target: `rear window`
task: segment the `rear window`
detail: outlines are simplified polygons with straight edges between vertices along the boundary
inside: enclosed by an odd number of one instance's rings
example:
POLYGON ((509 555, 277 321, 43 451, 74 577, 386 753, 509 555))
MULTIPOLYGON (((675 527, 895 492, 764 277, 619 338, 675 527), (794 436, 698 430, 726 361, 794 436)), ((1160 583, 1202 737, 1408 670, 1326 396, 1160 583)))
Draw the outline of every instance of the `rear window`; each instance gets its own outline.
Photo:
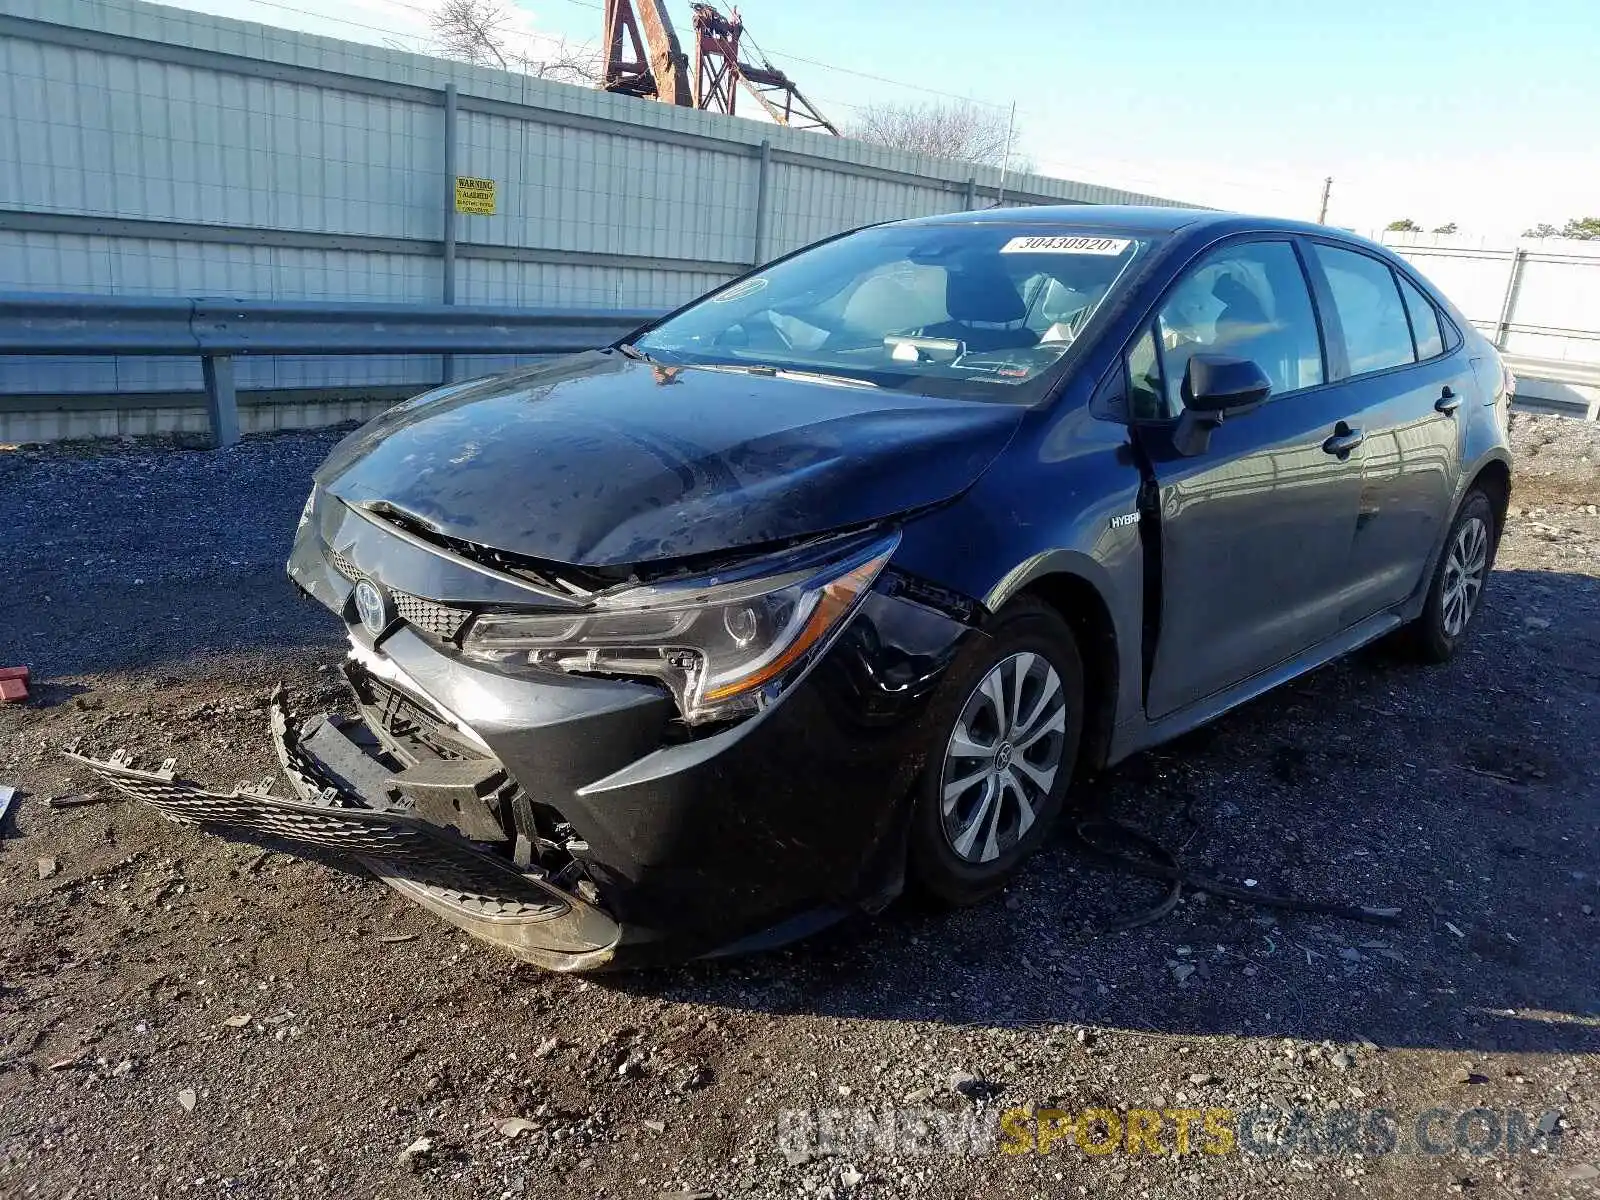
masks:
POLYGON ((1395 277, 1388 265, 1367 255, 1332 247, 1321 243, 1312 243, 1313 251, 1326 276, 1345 341, 1351 374, 1357 375, 1415 362, 1411 330, 1395 277))
POLYGON ((1445 346, 1437 311, 1429 300, 1403 276, 1399 276, 1399 283, 1414 334, 1418 360, 1426 360, 1444 353, 1445 346))

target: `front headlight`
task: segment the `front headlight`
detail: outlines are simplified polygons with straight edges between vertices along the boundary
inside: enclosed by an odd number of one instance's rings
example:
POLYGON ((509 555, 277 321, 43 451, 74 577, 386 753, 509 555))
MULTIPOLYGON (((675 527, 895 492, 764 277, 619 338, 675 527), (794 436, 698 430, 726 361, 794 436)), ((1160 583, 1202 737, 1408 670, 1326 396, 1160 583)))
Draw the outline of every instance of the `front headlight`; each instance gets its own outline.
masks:
POLYGON ((856 547, 847 555, 762 577, 702 580, 631 589, 602 599, 593 608, 574 614, 485 613, 475 621, 462 648, 467 655, 489 661, 555 671, 658 679, 671 690, 687 723, 699 723, 746 714, 768 706, 791 680, 828 645, 892 556, 900 538, 898 533, 856 547))

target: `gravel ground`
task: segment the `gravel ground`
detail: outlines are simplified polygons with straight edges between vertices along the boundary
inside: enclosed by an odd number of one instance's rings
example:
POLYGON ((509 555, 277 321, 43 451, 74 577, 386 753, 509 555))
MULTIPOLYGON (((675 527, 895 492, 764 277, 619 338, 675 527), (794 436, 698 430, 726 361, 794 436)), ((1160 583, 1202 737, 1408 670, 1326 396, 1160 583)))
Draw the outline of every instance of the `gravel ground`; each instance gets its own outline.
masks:
POLYGON ((1518 415, 1514 510, 1472 648, 1446 669, 1409 666, 1379 647, 1317 672, 1185 739, 1125 763, 1079 792, 1216 875, 1305 896, 1401 908, 1392 929, 1191 897, 1161 923, 1109 936, 1093 928, 1152 900, 1151 885, 1090 865, 1063 834, 1001 899, 955 915, 898 905, 780 953, 639 975, 574 979, 549 976, 462 938, 360 873, 196 834, 121 800, 56 810, 46 800, 91 786, 56 755, 77 738, 97 753, 123 746, 223 786, 273 769, 263 707, 278 679, 309 705, 339 701, 338 640, 324 611, 294 598, 280 568, 310 474, 337 434, 278 435, 214 454, 141 443, 0 452, 0 523, 7 547, 0 603, 0 665, 26 661, 37 675, 33 703, 0 709, 0 781, 21 788, 0 844, 0 1056, 0 1195, 34 1197, 906 1196, 1595 1196, 1600 1175, 1600 747, 1595 716, 1600 685, 1600 427, 1518 415), (1087 1154, 1068 1136, 1051 1155, 935 1152, 944 1136, 981 1135, 1005 1109, 1184 1107, 1397 1113, 1400 1149, 1361 1155, 1293 1133, 1277 1154, 1262 1127, 1238 1153, 1166 1152, 1087 1154), (1446 1144, 1458 1110, 1520 1111, 1549 1131, 1531 1149, 1418 1153, 1409 1136, 1417 1115, 1437 1107, 1446 1144), (888 1107, 906 1109, 893 1150, 858 1139, 817 1143, 794 1113, 888 1107))

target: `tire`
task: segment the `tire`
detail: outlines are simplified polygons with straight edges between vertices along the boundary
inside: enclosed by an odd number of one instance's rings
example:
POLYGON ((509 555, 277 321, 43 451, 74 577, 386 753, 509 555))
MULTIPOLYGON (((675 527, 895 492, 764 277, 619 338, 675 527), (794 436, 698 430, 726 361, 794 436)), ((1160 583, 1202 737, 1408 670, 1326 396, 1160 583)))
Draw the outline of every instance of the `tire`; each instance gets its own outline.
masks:
POLYGON ((1082 730, 1084 679, 1081 658, 1070 628, 1054 610, 1029 596, 1010 603, 988 626, 989 638, 978 640, 961 655, 941 683, 934 700, 933 732, 916 792, 909 848, 909 877, 922 894, 946 905, 972 905, 995 893, 1044 840, 1072 782, 1082 730))
POLYGON ((1482 598, 1497 551, 1499 531, 1492 502, 1484 492, 1476 488, 1467 494, 1449 531, 1432 578, 1422 613, 1407 628, 1407 644, 1413 656, 1425 662, 1444 663, 1451 659, 1465 639, 1482 606, 1482 598))

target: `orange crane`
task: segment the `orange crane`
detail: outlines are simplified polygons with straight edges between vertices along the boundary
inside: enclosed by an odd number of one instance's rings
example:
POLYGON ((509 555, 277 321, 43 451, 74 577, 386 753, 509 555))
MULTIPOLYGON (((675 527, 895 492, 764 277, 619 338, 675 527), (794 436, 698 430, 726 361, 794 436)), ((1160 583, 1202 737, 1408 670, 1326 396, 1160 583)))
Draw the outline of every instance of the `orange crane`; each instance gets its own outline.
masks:
POLYGON ((734 115, 740 86, 750 93, 776 123, 799 129, 823 131, 838 137, 838 129, 808 101, 795 83, 763 57, 760 65, 742 60, 740 54, 744 25, 736 7, 729 16, 708 3, 692 3, 695 49, 694 87, 690 94, 687 60, 661 0, 639 0, 637 12, 633 0, 606 0, 603 37, 606 55, 603 83, 605 90, 734 115))

